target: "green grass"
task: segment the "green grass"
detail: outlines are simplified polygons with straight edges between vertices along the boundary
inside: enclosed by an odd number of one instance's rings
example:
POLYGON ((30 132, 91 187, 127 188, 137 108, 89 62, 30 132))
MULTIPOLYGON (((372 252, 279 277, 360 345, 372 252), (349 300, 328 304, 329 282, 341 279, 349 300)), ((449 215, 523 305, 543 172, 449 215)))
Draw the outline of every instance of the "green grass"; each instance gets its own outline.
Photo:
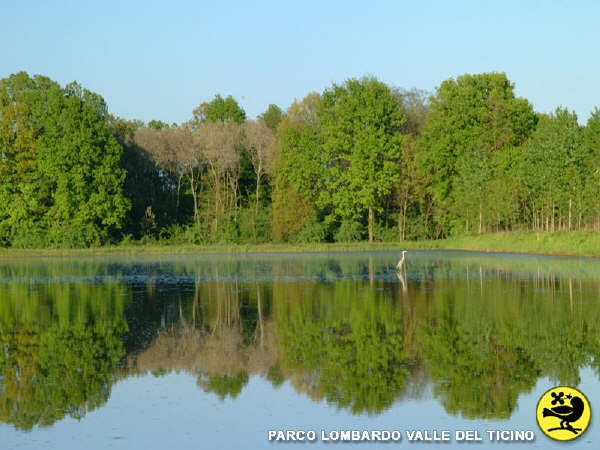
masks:
POLYGON ((198 245, 132 244, 81 249, 0 249, 0 258, 43 256, 51 257, 66 256, 117 255, 145 255, 223 253, 329 252, 411 249, 453 249, 494 252, 507 252, 582 256, 600 256, 600 233, 588 231, 574 231, 572 232, 514 232, 490 233, 479 235, 460 236, 441 240, 408 241, 402 242, 344 243, 290 244, 277 244, 273 243, 238 245, 229 244, 217 245, 198 245))
POLYGON ((438 242, 442 245, 437 248, 448 248, 484 251, 540 254, 586 256, 600 256, 600 232, 586 231, 563 231, 559 232, 516 232, 488 233, 480 235, 460 236, 438 242))

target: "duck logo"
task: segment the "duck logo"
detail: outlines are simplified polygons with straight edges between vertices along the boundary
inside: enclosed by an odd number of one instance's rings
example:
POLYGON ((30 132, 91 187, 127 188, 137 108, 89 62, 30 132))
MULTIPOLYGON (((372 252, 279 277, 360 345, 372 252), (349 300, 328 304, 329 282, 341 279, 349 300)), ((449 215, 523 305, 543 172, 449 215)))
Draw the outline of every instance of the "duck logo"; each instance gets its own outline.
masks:
POLYGON ((559 386, 551 389, 542 395, 537 405, 536 415, 538 424, 541 430, 549 437, 555 440, 562 441, 567 441, 575 439, 582 435, 589 426, 591 417, 591 409, 588 401, 584 394, 577 389, 565 386, 559 386))

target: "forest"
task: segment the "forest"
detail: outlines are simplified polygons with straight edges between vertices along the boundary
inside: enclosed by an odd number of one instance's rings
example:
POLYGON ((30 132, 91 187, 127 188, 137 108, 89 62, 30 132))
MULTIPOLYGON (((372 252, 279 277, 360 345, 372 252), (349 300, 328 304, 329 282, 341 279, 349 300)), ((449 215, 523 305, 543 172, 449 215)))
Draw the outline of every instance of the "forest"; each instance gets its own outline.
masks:
POLYGON ((255 119, 250 119, 234 97, 217 95, 194 109, 188 122, 177 124, 154 120, 146 122, 112 116, 104 99, 75 82, 63 86, 47 77, 21 72, 0 80, 0 246, 17 248, 90 247, 128 243, 201 244, 287 242, 291 243, 425 240, 467 234, 520 230, 552 231, 600 230, 600 110, 595 109, 585 125, 580 125, 576 114, 561 106, 549 114, 537 113, 529 101, 515 96, 515 85, 502 73, 467 74, 443 81, 434 92, 397 88, 370 77, 347 80, 293 102, 286 110, 272 103, 255 119))

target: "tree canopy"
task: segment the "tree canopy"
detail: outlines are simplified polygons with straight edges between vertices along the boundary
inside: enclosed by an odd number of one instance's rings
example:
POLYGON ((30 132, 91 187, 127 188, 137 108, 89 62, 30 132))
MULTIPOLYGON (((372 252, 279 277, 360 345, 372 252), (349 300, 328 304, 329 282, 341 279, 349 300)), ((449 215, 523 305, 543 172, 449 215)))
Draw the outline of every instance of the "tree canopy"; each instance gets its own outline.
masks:
POLYGON ((39 244, 66 244, 80 246, 102 243, 109 237, 111 232, 120 228, 131 205, 123 193, 124 171, 121 167, 122 150, 108 124, 107 108, 103 98, 73 82, 63 88, 46 77, 38 76, 31 78, 24 72, 0 81, 1 116, 0 143, 3 149, 3 157, 1 162, 0 235, 4 243, 20 243, 33 239, 39 244))
POLYGON ((467 74, 443 81, 431 96, 422 90, 392 87, 374 77, 352 78, 294 101, 285 111, 273 103, 252 120, 235 98, 218 94, 192 111, 190 119, 180 124, 153 119, 147 123, 111 116, 102 97, 73 82, 64 87, 44 76, 18 73, 0 81, 0 245, 23 247, 67 246, 78 247, 133 240, 202 244, 283 241, 292 242, 433 239, 459 234, 524 229, 551 231, 600 229, 600 158, 598 153, 600 113, 596 109, 584 127, 567 108, 560 107, 550 114, 535 113, 528 100, 516 97, 514 85, 504 73, 467 74))

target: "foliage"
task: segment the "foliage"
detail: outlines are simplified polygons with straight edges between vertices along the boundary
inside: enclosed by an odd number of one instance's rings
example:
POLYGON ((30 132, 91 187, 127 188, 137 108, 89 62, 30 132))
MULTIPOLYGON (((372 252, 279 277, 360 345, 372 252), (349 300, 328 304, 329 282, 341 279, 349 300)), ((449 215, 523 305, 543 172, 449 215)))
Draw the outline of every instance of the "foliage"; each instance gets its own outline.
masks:
POLYGON ((223 401, 228 396, 234 400, 248 383, 248 377, 247 373, 242 372, 235 375, 224 374, 226 375, 209 375, 204 378, 201 384, 205 392, 214 392, 223 401))
POLYGON ((295 242, 296 237, 306 224, 310 220, 315 217, 316 211, 308 202, 304 201, 300 195, 293 187, 276 185, 273 195, 272 236, 273 240, 277 242, 295 242))
POLYGON ((398 240, 398 233, 395 229, 388 227, 376 222, 373 229, 374 240, 384 242, 394 242, 398 240))
POLYGON ((282 120, 285 114, 281 108, 274 104, 270 104, 265 112, 259 115, 259 117, 266 125, 271 131, 276 132, 277 128, 279 124, 282 120))
POLYGON ((126 173, 120 166, 122 149, 110 130, 106 105, 100 96, 72 83, 63 88, 46 77, 38 76, 31 78, 23 72, 0 81, 0 119, 0 145, 4 151, 0 165, 0 238, 6 246, 18 235, 31 228, 48 233, 48 245, 89 245, 100 240, 105 242, 110 234, 121 228, 130 203, 123 193, 123 184, 126 173), (74 240, 67 234, 71 230, 77 230, 79 236, 74 240))
POLYGON ((586 126, 580 126, 574 113, 559 107, 553 114, 535 114, 528 100, 515 97, 515 85, 502 73, 467 74, 444 81, 429 99, 424 91, 393 88, 372 77, 350 79, 294 101, 285 112, 273 103, 255 120, 248 120, 245 111, 232 96, 217 96, 195 108, 189 121, 179 124, 153 120, 147 123, 110 116, 103 98, 73 82, 63 87, 46 77, 21 72, 0 81, 0 245, 6 247, 95 247, 125 241, 150 244, 171 242, 175 245, 254 244, 267 241, 313 243, 337 239, 341 242, 426 240, 513 230, 551 231, 600 230, 600 111, 594 110, 586 126))
POLYGON ((313 218, 313 219, 307 222, 296 236, 295 243, 312 243, 323 242, 327 239, 328 233, 328 227, 323 223, 313 218))
POLYGON ((123 312, 125 293, 120 286, 109 283, 92 290, 88 284, 74 283, 68 285, 52 283, 39 283, 35 294, 31 293, 26 285, 18 281, 11 281, 3 292, 0 311, 0 377, 2 381, 0 401, 0 421, 11 424, 20 429, 30 430, 35 425, 48 426, 68 415, 79 420, 87 413, 103 405, 108 399, 117 364, 126 353, 121 339, 126 330, 123 312), (21 304, 24 297, 28 297, 27 307, 23 308, 21 304))
POLYGON ((386 85, 373 78, 364 78, 360 80, 351 79, 341 86, 335 85, 330 89, 324 91, 317 113, 322 144, 314 149, 317 153, 310 156, 318 162, 322 189, 318 194, 317 203, 321 208, 330 209, 336 217, 347 219, 360 219, 368 210, 369 234, 369 241, 373 240, 372 228, 374 221, 373 210, 381 210, 382 199, 391 193, 393 185, 399 180, 399 164, 403 139, 401 133, 401 127, 405 121, 402 111, 386 85))
POLYGON ((438 224, 438 233, 444 235, 456 231, 458 223, 472 215, 473 204, 478 212, 483 208, 481 192, 484 188, 482 181, 486 181, 489 174, 489 162, 493 154, 508 147, 522 145, 535 127, 536 119, 531 106, 526 100, 514 97, 514 86, 503 73, 485 73, 477 75, 464 75, 457 78, 444 81, 430 101, 427 119, 419 145, 419 165, 430 177, 429 191, 433 197, 436 206, 435 219, 438 224), (471 199, 463 199, 466 190, 457 187, 457 181, 465 186, 474 183, 471 199))
POLYGON ((341 222, 340 226, 336 232, 335 231, 334 240, 337 242, 356 242, 362 240, 364 233, 364 228, 361 223, 350 220, 345 220, 341 222))
POLYGON ((246 113, 238 104, 236 100, 230 95, 223 99, 218 93, 211 102, 204 102, 192 112, 194 116, 192 123, 196 127, 203 123, 226 122, 233 122, 237 124, 242 124, 246 119, 246 113))

